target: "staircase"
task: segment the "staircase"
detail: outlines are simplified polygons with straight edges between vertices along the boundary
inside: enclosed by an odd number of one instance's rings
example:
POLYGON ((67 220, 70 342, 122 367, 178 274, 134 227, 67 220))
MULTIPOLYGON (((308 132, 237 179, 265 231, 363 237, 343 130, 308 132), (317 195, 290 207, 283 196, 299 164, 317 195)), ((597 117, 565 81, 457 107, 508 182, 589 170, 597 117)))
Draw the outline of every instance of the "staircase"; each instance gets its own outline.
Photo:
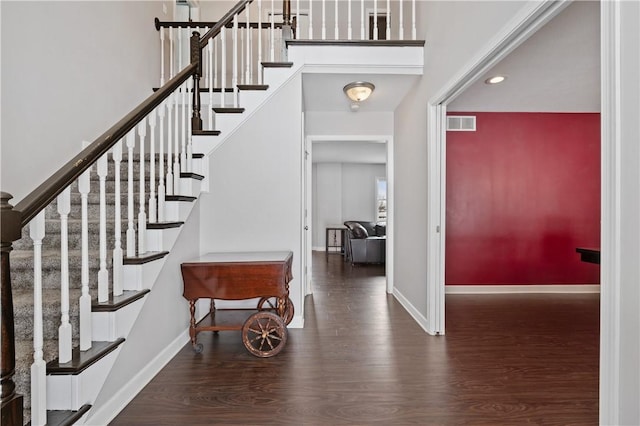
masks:
MULTIPOLYGON (((136 325, 154 291, 154 286, 167 275, 165 266, 174 273, 179 270, 174 247, 190 245, 184 228, 199 226, 198 197, 210 187, 209 159, 221 145, 307 65, 321 68, 330 65, 334 71, 345 56, 342 50, 334 57, 327 55, 326 46, 340 43, 291 43, 288 60, 272 53, 267 62, 256 56, 257 75, 240 77, 233 51, 211 54, 225 28, 233 27, 237 39, 238 17, 253 1, 242 0, 202 37, 191 37, 191 64, 172 66, 165 85, 163 67, 160 89, 80 153, 50 179, 14 207, 9 204, 10 195, 2 192, 2 375, 2 424, 93 424, 107 422, 135 394, 137 383, 125 390, 122 401, 115 395, 105 404, 104 388, 113 369, 118 367, 118 357, 134 340, 128 340, 136 325), (214 62, 233 64, 230 75, 214 75, 214 62), (10 323, 15 335, 15 361, 12 365, 11 336, 10 323), (11 380, 16 384, 15 395, 11 391, 11 380), (200 78, 210 85, 200 88, 200 78), (96 400, 104 404, 92 408, 96 400), (24 411, 19 407, 22 394, 24 411)), ((410 67, 422 70, 422 43, 378 43, 363 57, 363 45, 347 42, 337 49, 350 49, 349 67, 357 60, 359 73, 368 65, 377 72, 390 66, 381 49, 415 46, 419 55, 399 65, 405 74, 410 67)), ((172 348, 162 350, 158 363, 170 360, 172 348)), ((172 344, 174 349, 185 345, 180 336, 172 344)), ((140 381, 149 380, 155 373, 150 369, 140 381)))

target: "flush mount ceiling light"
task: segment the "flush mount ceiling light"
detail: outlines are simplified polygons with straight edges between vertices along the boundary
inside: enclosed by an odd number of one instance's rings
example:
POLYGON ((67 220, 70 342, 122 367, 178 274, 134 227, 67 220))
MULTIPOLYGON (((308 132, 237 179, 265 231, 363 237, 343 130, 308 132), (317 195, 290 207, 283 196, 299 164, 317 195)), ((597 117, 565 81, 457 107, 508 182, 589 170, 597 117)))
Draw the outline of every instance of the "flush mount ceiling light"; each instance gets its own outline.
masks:
POLYGON ((501 83, 506 80, 507 77, 503 75, 496 75, 485 80, 485 83, 488 84, 497 84, 501 83))
POLYGON ((371 94, 375 88, 374 84, 367 82, 358 81, 347 84, 343 89, 344 92, 349 99, 354 102, 361 102, 367 99, 371 94))

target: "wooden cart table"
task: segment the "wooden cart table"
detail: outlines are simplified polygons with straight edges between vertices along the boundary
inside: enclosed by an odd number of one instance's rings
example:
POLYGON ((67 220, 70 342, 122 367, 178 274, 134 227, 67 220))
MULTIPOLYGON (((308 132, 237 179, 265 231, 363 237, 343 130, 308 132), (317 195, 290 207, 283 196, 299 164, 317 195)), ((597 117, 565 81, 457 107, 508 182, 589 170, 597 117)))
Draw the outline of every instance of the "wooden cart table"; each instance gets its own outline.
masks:
POLYGON ((208 253, 197 259, 182 263, 181 268, 184 285, 183 296, 189 301, 191 318, 189 331, 193 347, 196 352, 202 352, 203 346, 197 343, 197 334, 202 331, 242 330, 242 339, 245 346, 250 353, 260 357, 274 356, 282 350, 287 341, 287 332, 286 325, 293 319, 294 307, 289 297, 289 283, 292 278, 292 251, 269 252, 208 253), (226 300, 239 300, 259 298, 256 310, 215 309, 215 299, 226 300), (195 305, 199 298, 211 298, 211 309, 208 315, 196 324, 195 305))

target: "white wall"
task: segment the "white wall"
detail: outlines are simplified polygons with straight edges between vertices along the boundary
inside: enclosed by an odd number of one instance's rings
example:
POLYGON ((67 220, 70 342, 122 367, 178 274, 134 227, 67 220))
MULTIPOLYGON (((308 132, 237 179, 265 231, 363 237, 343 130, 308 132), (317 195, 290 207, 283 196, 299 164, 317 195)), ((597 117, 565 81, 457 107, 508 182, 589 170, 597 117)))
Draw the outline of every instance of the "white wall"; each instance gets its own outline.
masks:
POLYGON ((425 46, 425 67, 423 76, 395 111, 394 143, 395 173, 395 272, 394 281, 396 290, 404 296, 422 316, 427 317, 426 267, 427 251, 426 219, 427 215, 427 134, 426 121, 428 100, 486 44, 526 3, 517 1, 454 1, 417 2, 417 18, 421 25, 418 32, 418 39, 428 40, 425 46))
POLYGON ((371 112, 367 113, 359 112, 355 113, 351 112, 305 112, 305 131, 307 135, 334 135, 349 136, 372 135, 393 135, 394 126, 394 116, 392 112, 371 112))
POLYGON ((270 100, 268 105, 259 110, 251 117, 212 154, 210 160, 210 192, 201 197, 201 223, 200 248, 203 253, 214 251, 246 251, 293 250, 293 280, 290 284, 290 296, 296 308, 296 318, 301 321, 303 310, 303 301, 301 263, 301 239, 302 235, 301 214, 302 155, 301 76, 297 75, 277 91, 270 100))
POLYGON ((53 1, 24 2, 20 1, 2 1, 1 34, 1 140, 2 148, 0 188, 13 194, 16 203, 80 151, 82 140, 94 140, 148 96, 159 81, 159 36, 152 21, 156 17, 163 18, 162 1, 101 1, 97 2, 53 1))
POLYGON ((375 221, 375 178, 380 177, 386 177, 386 166, 381 164, 327 163, 315 163, 313 167, 313 177, 312 226, 313 234, 312 245, 314 249, 325 250, 326 226, 343 224, 346 220, 358 220, 375 221))

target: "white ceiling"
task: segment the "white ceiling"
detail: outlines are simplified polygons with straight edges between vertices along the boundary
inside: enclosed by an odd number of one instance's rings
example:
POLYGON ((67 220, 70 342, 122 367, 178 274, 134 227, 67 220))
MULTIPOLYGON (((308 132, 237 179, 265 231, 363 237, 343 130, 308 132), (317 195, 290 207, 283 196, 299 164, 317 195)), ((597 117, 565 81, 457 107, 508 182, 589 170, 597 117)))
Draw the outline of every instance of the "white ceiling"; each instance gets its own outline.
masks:
POLYGON ((447 106, 449 111, 488 111, 501 112, 505 111, 534 112, 600 112, 600 6, 598 1, 575 1, 483 76, 447 106), (498 74, 507 75, 507 81, 496 85, 486 85, 483 80, 498 74))

